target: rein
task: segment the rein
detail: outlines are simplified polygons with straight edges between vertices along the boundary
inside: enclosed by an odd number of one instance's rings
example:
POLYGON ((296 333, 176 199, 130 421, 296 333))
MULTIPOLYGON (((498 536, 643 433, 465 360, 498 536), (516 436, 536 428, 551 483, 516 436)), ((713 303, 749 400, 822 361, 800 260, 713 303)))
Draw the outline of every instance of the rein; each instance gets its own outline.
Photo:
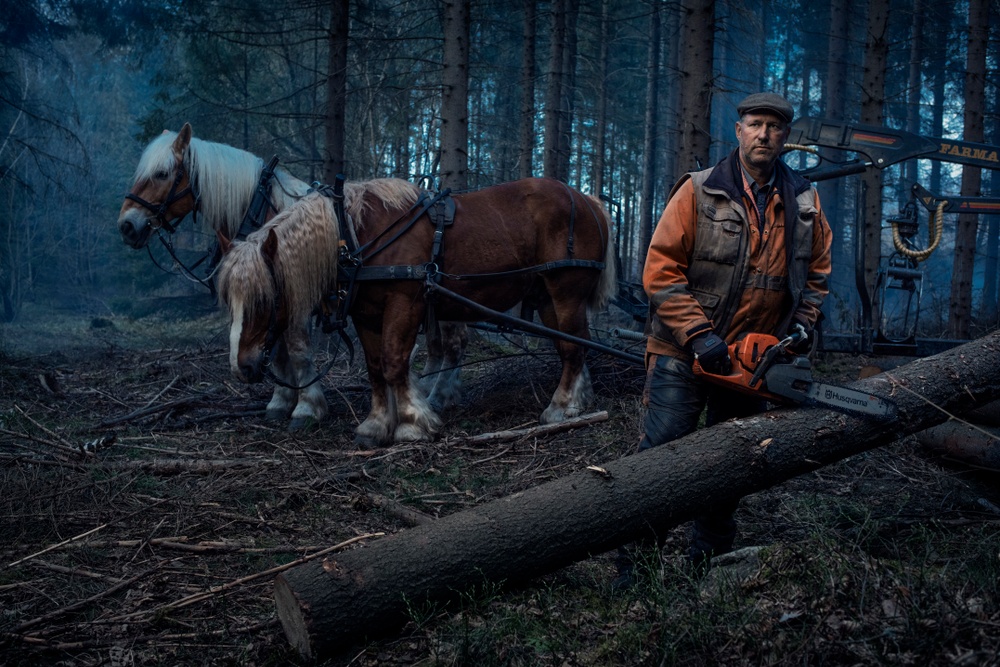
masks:
MULTIPOLYGON (((262 365, 266 373, 275 384, 285 388, 297 391, 308 388, 317 382, 329 372, 336 360, 339 353, 341 342, 346 342, 352 360, 354 353, 353 345, 347 336, 343 326, 339 328, 340 338, 336 349, 328 362, 310 381, 300 385, 291 384, 278 377, 273 370, 273 361, 277 352, 276 344, 280 336, 278 329, 278 304, 281 298, 281 288, 272 263, 269 259, 266 264, 275 289, 275 293, 262 353, 264 360, 262 365)), ((324 333, 331 333, 324 324, 324 333)))
MULTIPOLYGON (((439 271, 438 261, 445 228, 454 222, 454 206, 451 202, 451 189, 432 194, 424 190, 410 209, 385 228, 374 238, 358 248, 343 207, 343 193, 344 175, 338 174, 333 186, 315 185, 315 190, 332 199, 338 220, 341 242, 338 258, 337 292, 327 298, 334 303, 335 320, 327 315, 322 326, 327 334, 335 330, 349 343, 344 332, 349 311, 358 290, 358 282, 382 280, 423 280, 429 297, 439 294, 454 299, 459 296, 437 284, 441 277, 458 280, 493 279, 570 267, 591 268, 603 271, 606 265, 603 261, 578 259, 574 258, 576 207, 571 195, 571 207, 569 237, 567 243, 567 258, 513 270, 474 274, 446 274, 439 271), (431 259, 423 264, 402 265, 365 266, 364 261, 370 259, 391 245, 416 224, 418 220, 437 206, 438 210, 428 216, 436 226, 431 259), (389 239, 382 240, 404 220, 408 220, 389 239), (373 246, 374 251, 364 255, 373 246)), ((429 302, 428 323, 433 321, 433 307, 429 302)))
MULTIPOLYGON (((508 271, 457 275, 440 273, 437 262, 443 240, 443 230, 453 222, 454 210, 450 201, 451 189, 435 193, 423 191, 412 206, 371 240, 359 247, 344 208, 344 175, 337 174, 333 186, 314 183, 313 190, 331 199, 338 222, 340 237, 337 265, 337 290, 326 298, 331 307, 321 309, 323 331, 328 334, 336 331, 340 337, 337 348, 329 362, 308 383, 298 386, 287 383, 276 376, 271 368, 277 340, 277 305, 280 294, 273 266, 268 266, 277 291, 263 351, 265 369, 275 383, 288 389, 299 390, 307 388, 325 376, 335 362, 342 342, 346 342, 353 359, 353 346, 346 332, 347 318, 361 281, 390 280, 423 280, 429 297, 439 294, 479 310, 488 316, 502 320, 513 319, 475 303, 439 285, 440 277, 458 280, 492 279, 569 267, 605 269, 604 261, 574 259, 576 207, 572 197, 569 236, 567 243, 568 258, 508 271), (436 206, 446 211, 451 204, 451 219, 445 214, 429 215, 436 227, 431 260, 422 264, 402 265, 365 266, 365 262, 390 246, 414 226, 418 220, 436 206)), ((576 342, 580 340, 533 324, 542 335, 559 337, 576 342)), ((429 313, 429 322, 434 317, 429 313)))
MULTIPOLYGON (((298 391, 309 387, 317 382, 329 372, 336 360, 340 350, 341 343, 346 343, 351 360, 354 356, 353 344, 346 332, 347 308, 352 300, 353 294, 350 290, 338 289, 337 294, 327 298, 336 302, 337 319, 333 321, 321 309, 316 318, 322 319, 322 329, 327 335, 336 331, 339 335, 337 347, 327 364, 317 372, 313 379, 302 385, 293 385, 277 377, 272 368, 272 362, 276 352, 274 348, 277 341, 277 304, 280 298, 280 286, 275 275, 273 266, 268 261, 268 267, 276 292, 263 352, 265 360, 264 367, 272 381, 282 387, 298 391)), ((351 262, 345 239, 355 238, 347 229, 343 189, 345 177, 338 173, 333 186, 314 184, 314 190, 332 199, 337 217, 342 239, 338 259, 338 284, 340 284, 341 267, 351 262)), ((272 165, 278 161, 276 156, 272 161, 272 165)), ((350 282, 353 289, 353 275, 350 282)), ((262 174, 261 183, 265 182, 262 174)))

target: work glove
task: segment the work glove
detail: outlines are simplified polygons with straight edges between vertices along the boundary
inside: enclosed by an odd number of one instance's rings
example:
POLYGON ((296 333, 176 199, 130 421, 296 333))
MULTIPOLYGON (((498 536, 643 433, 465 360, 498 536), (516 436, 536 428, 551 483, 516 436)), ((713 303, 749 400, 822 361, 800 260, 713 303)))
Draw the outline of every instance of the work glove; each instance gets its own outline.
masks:
POLYGON ((689 347, 704 371, 717 375, 728 375, 731 370, 731 362, 728 347, 723 339, 713 332, 709 332, 696 337, 689 342, 689 347))

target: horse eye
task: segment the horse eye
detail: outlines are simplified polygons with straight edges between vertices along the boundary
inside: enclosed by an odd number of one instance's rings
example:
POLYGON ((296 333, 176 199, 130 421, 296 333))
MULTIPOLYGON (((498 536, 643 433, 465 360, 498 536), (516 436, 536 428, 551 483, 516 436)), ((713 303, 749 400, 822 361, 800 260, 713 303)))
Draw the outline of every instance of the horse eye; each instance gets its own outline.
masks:
POLYGON ((154 177, 158 180, 165 180, 169 177, 169 172, 165 170, 160 170, 155 173, 154 177))

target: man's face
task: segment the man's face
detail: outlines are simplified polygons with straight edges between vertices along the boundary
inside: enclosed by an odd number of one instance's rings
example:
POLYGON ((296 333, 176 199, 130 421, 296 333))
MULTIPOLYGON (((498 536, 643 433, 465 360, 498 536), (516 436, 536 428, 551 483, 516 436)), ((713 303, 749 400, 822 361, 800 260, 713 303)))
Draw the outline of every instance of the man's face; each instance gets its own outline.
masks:
POLYGON ((768 172, 780 155, 789 134, 789 127, 784 119, 773 113, 764 111, 747 113, 736 123, 736 135, 739 142, 741 158, 747 166, 768 172))

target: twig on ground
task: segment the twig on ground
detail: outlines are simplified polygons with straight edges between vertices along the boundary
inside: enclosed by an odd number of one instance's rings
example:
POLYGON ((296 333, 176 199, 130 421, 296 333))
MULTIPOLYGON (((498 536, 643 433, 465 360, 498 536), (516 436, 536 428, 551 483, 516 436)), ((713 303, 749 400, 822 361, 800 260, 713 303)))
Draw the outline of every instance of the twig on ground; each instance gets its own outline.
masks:
POLYGON ((373 505, 385 511, 392 516, 398 518, 408 525, 412 526, 423 525, 434 521, 435 517, 411 508, 407 507, 396 501, 379 494, 369 492, 368 496, 371 500, 373 505))
POLYGON ((117 583, 123 581, 119 578, 80 568, 75 568, 63 566, 39 560, 35 560, 32 564, 32 566, 63 574, 68 574, 72 575, 109 581, 113 583, 117 583))
POLYGON ((144 615, 159 615, 165 612, 182 608, 205 600, 247 583, 279 573, 328 554, 342 549, 356 542, 366 539, 384 536, 383 532, 360 535, 291 562, 231 581, 221 585, 211 587, 206 591, 193 594, 151 610, 147 610, 116 617, 110 621, 116 622, 144 615))
POLYGON ((177 382, 180 377, 181 376, 177 375, 159 392, 142 408, 144 409, 150 407, 154 403, 165 393, 177 382))
POLYGON ((532 436, 540 436, 549 435, 605 421, 609 418, 606 410, 581 416, 557 423, 534 426, 529 428, 500 431, 453 439, 451 442, 460 442, 481 444, 507 441, 532 436))
POLYGON ((92 427, 91 430, 99 430, 129 422, 137 419, 180 408, 194 408, 219 407, 219 400, 211 400, 201 397, 185 397, 165 402, 156 406, 149 406, 135 410, 131 413, 103 421, 92 427))
POLYGON ((20 624, 13 629, 13 633, 18 634, 47 621, 82 608, 95 601, 113 594, 122 589, 127 587, 144 578, 153 572, 162 567, 163 563, 159 563, 134 576, 121 581, 107 589, 85 599, 53 611, 20 624))
POLYGON ((11 568, 32 559, 55 550, 61 547, 81 540, 105 528, 111 524, 106 523, 56 544, 52 545, 30 555, 13 562, 6 564, 5 569, 11 568))

